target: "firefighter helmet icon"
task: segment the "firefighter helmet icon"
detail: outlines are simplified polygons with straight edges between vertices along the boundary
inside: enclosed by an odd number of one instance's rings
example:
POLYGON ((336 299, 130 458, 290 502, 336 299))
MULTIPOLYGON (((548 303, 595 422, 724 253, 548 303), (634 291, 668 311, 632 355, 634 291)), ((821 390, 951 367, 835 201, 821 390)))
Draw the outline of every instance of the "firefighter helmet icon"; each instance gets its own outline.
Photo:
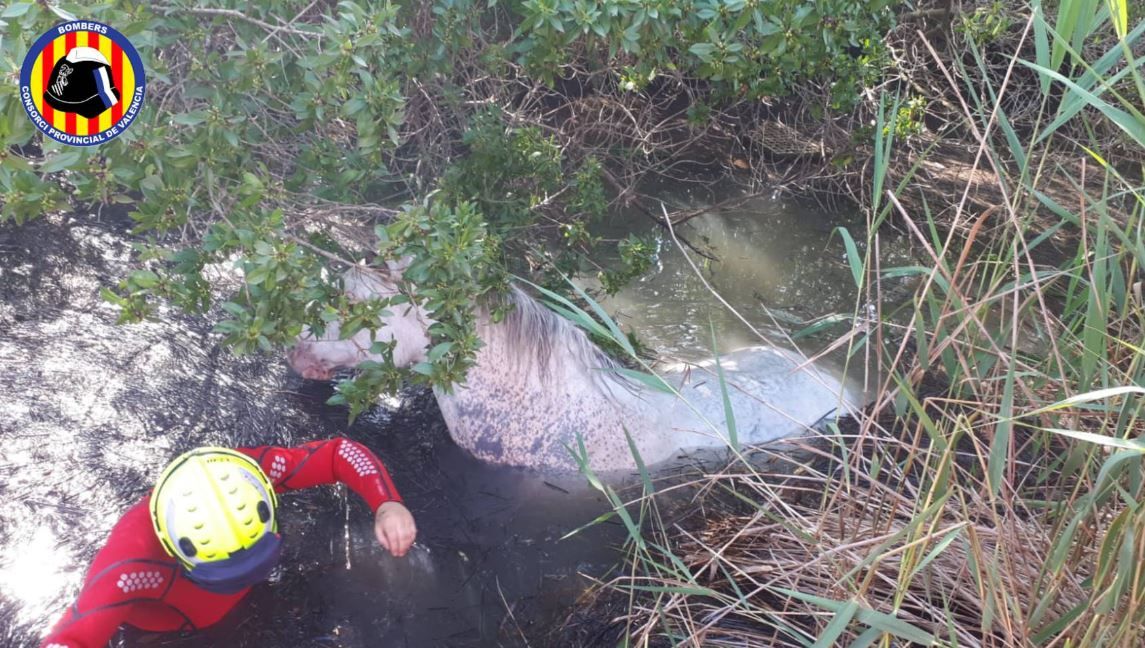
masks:
POLYGON ((20 100, 30 120, 47 137, 65 144, 77 146, 93 146, 105 143, 123 134, 142 113, 146 87, 146 75, 139 53, 128 39, 110 26, 90 20, 75 20, 56 25, 39 37, 29 48, 20 71, 20 100))
POLYGON ((47 88, 44 93, 44 100, 55 110, 77 114, 86 118, 94 118, 119 103, 122 94, 114 84, 111 66, 107 59, 99 50, 89 47, 75 47, 57 62, 51 72, 47 88))

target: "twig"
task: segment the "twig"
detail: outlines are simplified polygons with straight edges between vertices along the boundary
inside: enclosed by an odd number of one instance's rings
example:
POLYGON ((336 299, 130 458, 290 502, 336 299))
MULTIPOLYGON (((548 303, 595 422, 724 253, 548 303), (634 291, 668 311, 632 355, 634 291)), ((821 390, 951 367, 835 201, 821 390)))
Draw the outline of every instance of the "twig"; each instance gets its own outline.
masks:
MULTIPOLYGON (((772 345, 769 338, 757 329, 745 318, 713 288, 703 275, 703 274, 687 254, 684 252, 683 256, 708 291, 714 296, 733 314, 756 335, 760 339, 772 345)), ((673 241, 679 246, 681 245, 672 225, 672 221, 668 216, 667 208, 661 202, 661 208, 665 215, 664 222, 667 229, 673 241)))
POLYGON ((320 38, 323 33, 303 30, 287 26, 276 26, 245 14, 237 10, 229 9, 175 7, 164 5, 152 6, 152 9, 168 14, 180 12, 186 12, 197 15, 220 16, 242 20, 263 28, 273 35, 277 32, 284 32, 312 38, 320 38))
POLYGON ((676 216, 672 222, 672 227, 677 227, 703 214, 723 209, 729 209, 740 205, 763 195, 768 192, 755 192, 745 195, 727 199, 718 203, 689 211, 676 216))
POLYGON ((312 2, 300 11, 289 21, 285 25, 276 28, 267 34, 267 36, 263 39, 262 43, 266 43, 271 38, 275 36, 278 32, 288 28, 287 26, 295 23, 312 8, 317 4, 318 0, 312 0, 312 2))
POLYGON ((498 592, 509 618, 513 623, 515 628, 526 648, 529 648, 530 644, 524 634, 519 623, 516 619, 511 605, 508 604, 502 589, 500 585, 499 578, 495 579, 498 592))
POLYGON ((306 248, 313 252, 330 260, 354 268, 363 268, 358 263, 342 258, 314 245, 291 234, 284 234, 283 237, 288 240, 306 248))
MULTIPOLYGON (((666 210, 664 220, 658 217, 640 201, 634 201, 633 204, 638 210, 670 233, 672 237, 679 244, 681 243, 697 254, 711 261, 719 261, 718 258, 698 248, 682 236, 679 236, 674 233, 669 217, 666 210)), ((619 193, 623 193, 623 189, 619 182, 606 170, 601 170, 607 182, 619 193)))

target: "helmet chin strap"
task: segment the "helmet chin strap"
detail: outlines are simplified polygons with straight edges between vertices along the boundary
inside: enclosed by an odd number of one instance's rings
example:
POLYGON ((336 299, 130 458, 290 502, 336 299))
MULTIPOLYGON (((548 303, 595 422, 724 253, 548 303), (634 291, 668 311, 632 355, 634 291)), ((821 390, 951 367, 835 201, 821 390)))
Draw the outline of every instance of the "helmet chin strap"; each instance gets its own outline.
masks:
POLYGON ((225 560, 203 563, 189 567, 179 562, 186 576, 199 587, 217 594, 234 594, 266 580, 277 565, 281 555, 281 535, 268 532, 251 547, 233 553, 225 560))

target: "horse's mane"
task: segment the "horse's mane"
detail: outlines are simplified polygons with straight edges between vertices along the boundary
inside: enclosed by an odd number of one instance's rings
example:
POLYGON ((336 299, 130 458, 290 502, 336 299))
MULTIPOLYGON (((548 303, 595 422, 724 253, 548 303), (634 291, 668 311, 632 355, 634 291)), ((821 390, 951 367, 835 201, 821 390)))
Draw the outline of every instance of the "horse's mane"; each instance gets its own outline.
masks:
POLYGON ((614 386, 619 385, 632 392, 637 391, 637 384, 618 370, 623 366, 599 348, 582 329, 545 306, 517 286, 513 286, 502 299, 512 306, 505 318, 497 325, 485 318, 487 328, 481 335, 504 335, 504 341, 513 351, 513 357, 522 370, 535 366, 542 380, 557 373, 550 368, 550 364, 557 356, 556 351, 558 346, 563 349, 576 365, 585 372, 603 393, 612 396, 614 386))
MULTIPOLYGON (((551 364, 559 357, 569 358, 606 397, 615 398, 614 387, 618 386, 634 394, 639 392, 639 384, 618 370, 623 366, 592 342, 586 333, 571 322, 548 308, 517 286, 511 286, 509 291, 500 297, 502 304, 510 306, 504 319, 498 323, 492 322, 490 309, 483 308, 478 311, 479 336, 488 344, 495 336, 504 345, 513 364, 512 370, 525 376, 532 370, 545 383, 558 373, 551 364)), ((409 261, 388 262, 386 268, 352 268, 343 275, 343 288, 352 299, 361 300, 393 294, 398 290, 396 279, 409 261)))

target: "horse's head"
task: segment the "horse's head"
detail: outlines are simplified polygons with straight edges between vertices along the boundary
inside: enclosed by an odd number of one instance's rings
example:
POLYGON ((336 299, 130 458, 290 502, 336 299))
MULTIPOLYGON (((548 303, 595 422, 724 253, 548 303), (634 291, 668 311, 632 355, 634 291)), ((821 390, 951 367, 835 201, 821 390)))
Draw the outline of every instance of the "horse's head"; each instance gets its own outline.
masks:
MULTIPOLYGON (((375 333, 363 328, 348 339, 341 339, 341 322, 336 320, 328 323, 323 336, 315 336, 312 331, 304 330, 296 345, 288 355, 288 362, 292 369, 307 379, 330 380, 339 369, 352 368, 367 360, 380 360, 382 356, 369 352, 374 341, 394 342, 393 363, 401 368, 425 359, 429 339, 427 331, 432 321, 421 307, 408 304, 388 306, 389 315, 384 315, 375 333)), ((344 292, 354 301, 388 298, 398 294, 398 280, 409 261, 403 262, 388 262, 385 268, 355 268, 344 274, 342 279, 344 292)))

